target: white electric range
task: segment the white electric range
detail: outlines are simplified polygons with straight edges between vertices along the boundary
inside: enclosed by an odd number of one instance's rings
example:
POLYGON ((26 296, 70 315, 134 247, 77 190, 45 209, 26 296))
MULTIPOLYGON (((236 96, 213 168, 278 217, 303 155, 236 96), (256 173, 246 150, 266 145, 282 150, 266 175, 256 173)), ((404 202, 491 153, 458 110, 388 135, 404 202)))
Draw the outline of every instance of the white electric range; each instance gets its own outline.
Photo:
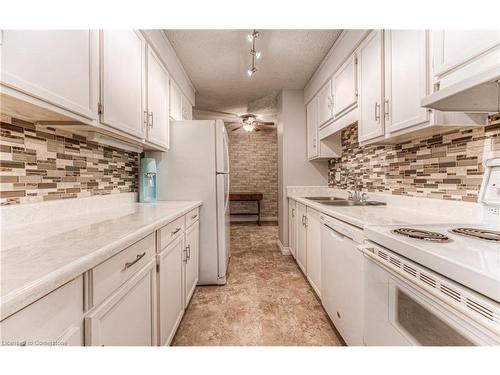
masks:
POLYGON ((363 233, 368 241, 361 247, 365 256, 365 285, 364 344, 370 345, 500 345, 500 216, 498 212, 500 205, 500 158, 485 161, 486 172, 483 178, 480 200, 490 212, 484 223, 470 223, 464 217, 464 224, 393 225, 368 226, 363 233))

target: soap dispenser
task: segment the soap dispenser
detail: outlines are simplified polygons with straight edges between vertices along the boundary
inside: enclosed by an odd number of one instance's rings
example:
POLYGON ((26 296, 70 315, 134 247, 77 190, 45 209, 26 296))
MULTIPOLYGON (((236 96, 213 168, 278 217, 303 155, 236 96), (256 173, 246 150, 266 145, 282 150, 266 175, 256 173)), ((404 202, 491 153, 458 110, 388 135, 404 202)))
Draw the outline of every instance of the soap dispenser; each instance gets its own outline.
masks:
POLYGON ((143 203, 146 202, 155 202, 157 199, 157 173, 156 162, 154 158, 147 158, 143 157, 140 162, 139 181, 139 201, 143 203))

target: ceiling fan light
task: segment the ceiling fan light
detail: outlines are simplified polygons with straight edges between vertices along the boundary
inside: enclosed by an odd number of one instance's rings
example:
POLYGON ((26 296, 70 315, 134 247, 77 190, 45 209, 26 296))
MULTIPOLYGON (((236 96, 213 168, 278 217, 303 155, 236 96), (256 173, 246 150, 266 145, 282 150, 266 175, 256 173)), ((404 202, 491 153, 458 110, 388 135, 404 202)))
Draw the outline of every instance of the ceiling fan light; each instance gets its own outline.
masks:
POLYGON ((252 68, 247 71, 247 73, 249 76, 253 76, 257 70, 255 67, 252 68))
POLYGON ((261 56, 261 52, 259 51, 258 50, 255 54, 256 59, 260 59, 261 56))
POLYGON ((246 123, 243 126, 243 128, 246 132, 250 132, 254 129, 254 125, 250 123, 246 123))
POLYGON ((247 37, 248 41, 251 42, 253 41, 254 36, 252 34, 248 34, 247 37))

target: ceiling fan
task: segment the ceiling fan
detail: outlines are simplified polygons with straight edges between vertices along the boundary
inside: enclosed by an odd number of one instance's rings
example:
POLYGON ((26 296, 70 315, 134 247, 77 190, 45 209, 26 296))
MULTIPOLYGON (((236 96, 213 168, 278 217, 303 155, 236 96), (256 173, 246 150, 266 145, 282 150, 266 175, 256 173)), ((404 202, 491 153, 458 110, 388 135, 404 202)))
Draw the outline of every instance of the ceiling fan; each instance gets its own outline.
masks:
POLYGON ((232 129, 232 132, 242 128, 247 132, 256 131, 256 132, 262 130, 263 127, 274 126, 274 122, 258 120, 256 115, 252 114, 245 114, 240 116, 241 121, 237 122, 231 122, 228 124, 236 124, 240 125, 232 129))

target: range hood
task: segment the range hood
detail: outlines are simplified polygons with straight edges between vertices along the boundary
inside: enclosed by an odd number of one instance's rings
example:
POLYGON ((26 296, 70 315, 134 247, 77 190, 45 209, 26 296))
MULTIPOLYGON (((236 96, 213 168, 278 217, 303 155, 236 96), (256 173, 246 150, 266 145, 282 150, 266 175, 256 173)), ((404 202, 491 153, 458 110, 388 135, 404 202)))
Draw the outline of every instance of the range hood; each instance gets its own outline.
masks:
POLYGON ((478 112, 487 113, 500 112, 500 63, 491 68, 451 85, 441 89, 422 99, 420 104, 424 107, 430 108, 442 111, 467 112, 478 112))

